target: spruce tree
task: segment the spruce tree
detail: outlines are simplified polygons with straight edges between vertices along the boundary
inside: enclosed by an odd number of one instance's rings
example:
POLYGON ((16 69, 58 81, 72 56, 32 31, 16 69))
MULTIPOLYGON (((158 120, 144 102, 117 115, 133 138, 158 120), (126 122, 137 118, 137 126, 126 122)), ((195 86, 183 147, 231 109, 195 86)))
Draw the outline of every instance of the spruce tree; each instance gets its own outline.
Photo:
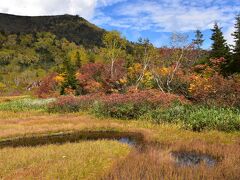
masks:
POLYGON ((89 62, 90 63, 95 63, 95 56, 93 52, 89 52, 88 56, 89 62))
POLYGON ((65 88, 69 88, 73 90, 76 90, 78 86, 76 76, 76 69, 69 59, 66 58, 64 61, 63 66, 64 64, 64 69, 65 75, 66 73, 65 79, 62 85, 60 94, 63 95, 65 94, 65 88))
POLYGON ((217 23, 215 23, 214 28, 212 30, 213 33, 211 39, 213 41, 212 48, 210 54, 210 58, 217 58, 224 57, 225 59, 229 59, 230 51, 230 50, 227 44, 220 27, 219 27, 217 23))
POLYGON ((195 33, 195 39, 193 39, 193 44, 196 45, 197 49, 200 50, 202 45, 204 41, 202 32, 200 30, 196 30, 195 33))
POLYGON ((236 18, 235 31, 232 35, 234 38, 234 42, 235 42, 233 50, 233 60, 231 66, 231 72, 240 72, 240 13, 236 18))
POLYGON ((77 51, 76 56, 76 66, 77 68, 81 68, 82 66, 82 62, 80 53, 77 51))

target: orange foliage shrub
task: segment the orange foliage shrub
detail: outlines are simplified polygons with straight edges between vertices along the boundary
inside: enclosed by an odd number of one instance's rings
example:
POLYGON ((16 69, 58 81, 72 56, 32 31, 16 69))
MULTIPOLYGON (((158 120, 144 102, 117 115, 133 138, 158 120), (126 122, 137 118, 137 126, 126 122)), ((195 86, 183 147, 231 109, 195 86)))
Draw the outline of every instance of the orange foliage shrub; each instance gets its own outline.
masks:
POLYGON ((220 58, 216 59, 211 59, 210 62, 210 66, 206 65, 198 65, 193 68, 193 69, 195 73, 191 78, 191 82, 190 84, 189 91, 193 99, 197 102, 199 102, 211 105, 211 104, 219 106, 221 106, 240 107, 240 78, 236 76, 227 77, 223 77, 220 73, 221 73, 222 66, 225 64, 226 60, 223 58, 220 58))
POLYGON ((197 75, 192 77, 192 83, 190 84, 189 91, 191 95, 195 101, 204 103, 208 104, 212 104, 220 106, 231 106, 240 107, 240 81, 235 77, 231 77, 225 78, 222 76, 218 74, 214 74, 213 76, 209 77, 202 77, 197 75))

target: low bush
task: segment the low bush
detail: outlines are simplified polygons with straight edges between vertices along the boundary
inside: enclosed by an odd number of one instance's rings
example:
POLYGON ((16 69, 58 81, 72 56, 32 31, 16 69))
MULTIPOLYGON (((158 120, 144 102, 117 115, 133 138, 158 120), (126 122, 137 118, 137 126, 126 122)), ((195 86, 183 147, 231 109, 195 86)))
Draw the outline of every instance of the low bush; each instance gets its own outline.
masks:
POLYGON ((122 103, 114 104, 105 104, 101 102, 96 102, 98 103, 95 103, 92 109, 92 111, 95 115, 100 116, 104 116, 116 118, 121 119, 137 119, 141 116, 146 113, 151 109, 153 108, 150 104, 144 103, 137 104, 133 103, 130 102, 121 104, 122 103))
POLYGON ((44 78, 40 84, 40 85, 36 91, 35 92, 36 96, 40 98, 45 98, 58 96, 60 94, 56 92, 57 88, 57 85, 58 83, 56 79, 57 75, 56 73, 53 73, 44 78))
POLYGON ((48 108, 50 112, 75 112, 83 110, 88 110, 92 109, 94 113, 99 115, 112 117, 124 119, 133 119, 138 118, 145 113, 150 110, 155 109, 158 107, 166 107, 170 106, 173 102, 178 101, 182 103, 187 103, 187 101, 182 97, 175 95, 160 92, 156 90, 151 90, 147 91, 141 91, 133 93, 119 94, 113 94, 109 95, 103 94, 94 94, 83 96, 76 97, 74 96, 63 96, 59 97, 56 101, 50 104, 48 108))
POLYGON ((153 90, 149 90, 147 91, 142 91, 133 93, 121 94, 114 94, 109 96, 105 96, 104 98, 99 99, 99 103, 95 103, 93 107, 93 112, 98 115, 107 116, 115 118, 126 119, 137 119, 139 118, 148 112, 156 109, 162 107, 169 107, 173 102, 187 103, 187 101, 182 97, 174 95, 153 90))
POLYGON ((193 76, 192 79, 189 89, 190 96, 192 97, 193 101, 198 103, 212 106, 227 107, 240 107, 240 78, 237 76, 230 77, 226 78, 218 74, 214 74, 209 77, 204 77, 197 75, 198 76, 193 76))
POLYGON ((48 111, 51 112, 64 112, 68 113, 73 112, 77 112, 82 110, 86 110, 90 109, 96 99, 99 98, 99 95, 89 95, 85 96, 81 96, 79 97, 73 96, 61 96, 58 98, 53 102, 48 105, 48 111))

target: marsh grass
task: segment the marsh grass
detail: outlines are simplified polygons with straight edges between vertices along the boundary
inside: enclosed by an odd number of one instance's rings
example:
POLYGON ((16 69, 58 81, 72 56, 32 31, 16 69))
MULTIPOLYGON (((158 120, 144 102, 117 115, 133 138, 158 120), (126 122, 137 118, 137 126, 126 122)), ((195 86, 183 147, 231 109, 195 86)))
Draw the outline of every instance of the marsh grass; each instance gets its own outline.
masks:
POLYGON ((63 145, 52 145, 35 147, 13 148, 5 148, 0 150, 0 178, 3 179, 98 179, 104 173, 109 170, 113 163, 115 161, 120 158, 123 158, 129 153, 130 149, 127 145, 123 144, 113 141, 107 141, 103 140, 101 141, 73 143, 72 144, 68 143, 63 145))
POLYGON ((194 142, 195 147, 191 148, 193 144, 176 144, 171 147, 160 149, 162 148, 150 147, 143 152, 135 151, 131 152, 128 157, 123 160, 118 161, 113 167, 111 171, 104 175, 102 179, 107 179, 105 180, 114 179, 112 180, 119 179, 185 179, 189 180, 194 179, 240 179, 240 169, 239 165, 240 161, 239 149, 240 147, 239 145, 227 146, 208 145, 204 143, 194 142), (214 166, 210 167, 206 164, 202 162, 197 166, 180 166, 171 155, 171 153, 174 149, 181 152, 195 152, 190 150, 195 148, 195 151, 198 151, 203 154, 204 150, 203 146, 205 146, 205 154, 208 153, 215 157, 218 162, 214 166))

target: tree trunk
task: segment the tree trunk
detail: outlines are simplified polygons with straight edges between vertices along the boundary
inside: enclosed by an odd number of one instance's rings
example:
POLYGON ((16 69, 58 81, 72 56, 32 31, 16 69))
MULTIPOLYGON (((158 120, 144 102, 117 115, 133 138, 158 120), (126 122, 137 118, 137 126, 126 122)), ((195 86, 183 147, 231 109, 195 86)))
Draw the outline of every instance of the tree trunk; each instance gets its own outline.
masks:
POLYGON ((115 78, 114 77, 114 60, 112 58, 111 63, 111 79, 115 78))

